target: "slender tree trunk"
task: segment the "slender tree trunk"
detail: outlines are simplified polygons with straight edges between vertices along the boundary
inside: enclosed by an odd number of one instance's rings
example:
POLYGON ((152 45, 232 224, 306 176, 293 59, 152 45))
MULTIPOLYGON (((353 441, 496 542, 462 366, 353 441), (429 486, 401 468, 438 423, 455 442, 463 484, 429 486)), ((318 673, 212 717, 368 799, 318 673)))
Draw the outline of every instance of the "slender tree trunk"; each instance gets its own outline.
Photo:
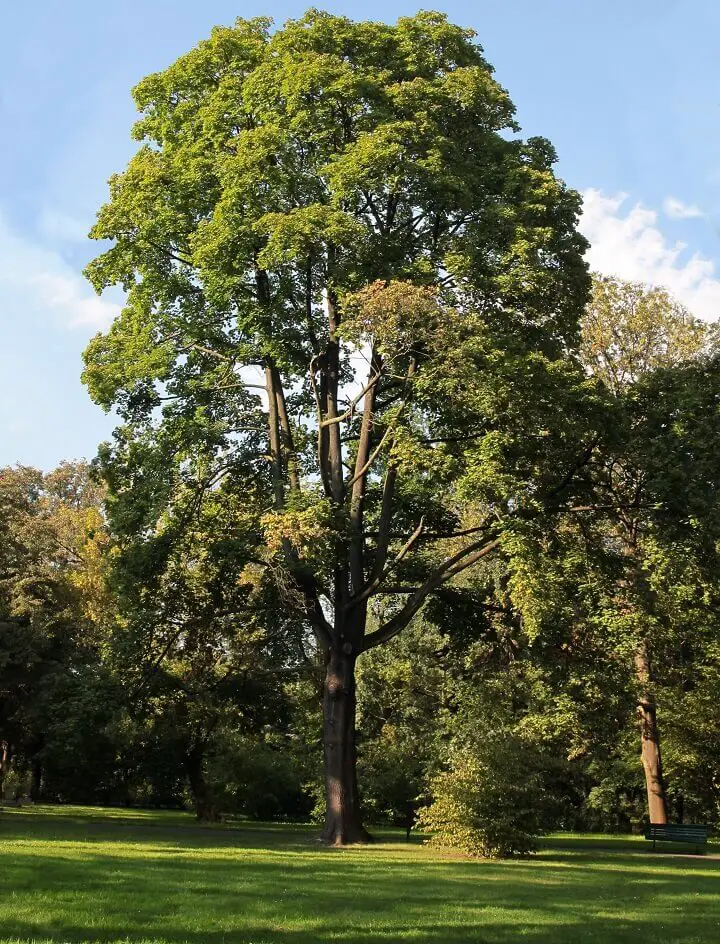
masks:
POLYGON ((0 740, 0 803, 1 805, 5 797, 4 792, 5 779, 10 769, 12 754, 10 746, 8 742, 4 740, 0 740))
POLYGON ((638 719, 641 735, 641 758, 645 774, 648 803, 649 821, 654 824, 666 824, 668 820, 667 801, 663 776, 659 734, 657 722, 656 706, 650 683, 650 662, 647 642, 643 640, 639 645, 636 655, 636 675, 641 693, 637 708, 638 719))
POLYGON ((42 793, 42 766, 40 760, 35 758, 32 765, 32 772, 30 792, 30 799, 35 803, 39 803, 42 793))
POLYGON ((198 821, 215 822, 218 818, 218 811, 212 799, 205 777, 203 768, 204 752, 202 748, 195 746, 185 755, 185 766, 198 821))
POLYGON ((328 650, 323 702, 324 718, 324 755, 326 798, 326 822, 320 839, 328 844, 339 845, 370 842, 371 838, 362 823, 357 784, 355 724, 356 709, 355 670, 355 655, 334 646, 328 650))
MULTIPOLYGON (((641 759, 645 775, 649 821, 653 824, 666 824, 668 820, 668 806, 663 775, 656 705, 652 682, 649 638, 642 638, 638 643, 635 655, 635 676, 639 695, 636 710, 641 740, 641 759)), ((646 612, 652 615, 655 605, 655 595, 644 575, 639 551, 637 522, 633 522, 625 537, 625 553, 632 562, 632 576, 634 585, 640 593, 640 599, 646 612)))

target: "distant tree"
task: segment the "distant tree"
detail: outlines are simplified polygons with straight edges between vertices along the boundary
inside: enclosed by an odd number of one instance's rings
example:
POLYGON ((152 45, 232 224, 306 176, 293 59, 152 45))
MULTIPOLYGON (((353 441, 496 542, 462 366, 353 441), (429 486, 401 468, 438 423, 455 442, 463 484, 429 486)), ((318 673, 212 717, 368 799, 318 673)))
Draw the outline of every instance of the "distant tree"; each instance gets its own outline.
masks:
POLYGON ((108 706, 109 684, 99 669, 100 624, 110 605, 104 574, 105 528, 100 506, 102 489, 92 481, 85 463, 64 463, 49 474, 23 466, 0 469, 0 733, 0 774, 12 764, 25 766, 32 774, 32 794, 40 794, 44 767, 50 755, 63 766, 76 769, 91 758, 90 741, 94 739, 95 759, 100 755, 97 733, 108 706), (62 738, 63 746, 50 736, 50 729, 62 738))
POLYGON ((358 724, 360 746, 359 757, 363 806, 372 822, 389 822, 412 831, 425 789, 428 772, 439 767, 443 751, 440 742, 447 734, 446 715, 452 705, 456 679, 448 676, 443 657, 446 636, 422 615, 388 645, 374 648, 358 666, 359 719, 358 724))
POLYGON ((257 550, 257 512, 238 478, 219 479, 205 495, 205 483, 178 478, 153 531, 122 530, 127 515, 134 521, 143 496, 129 492, 109 496, 108 513, 113 532, 111 579, 119 617, 111 635, 110 659, 122 683, 132 715, 156 744, 174 745, 177 764, 184 772, 198 819, 213 820, 222 812, 207 776, 208 755, 224 740, 256 734, 267 724, 281 725, 284 709, 279 683, 308 666, 296 620, 282 611, 273 582, 263 579, 263 570, 254 563, 257 550))
MULTIPOLYGON (((597 276, 583 323, 581 351, 586 368, 599 378, 620 404, 619 422, 623 432, 616 445, 596 465, 596 487, 601 501, 606 502, 607 537, 622 561, 616 585, 616 624, 625 634, 625 641, 633 655, 637 692, 637 709, 651 823, 667 823, 668 808, 661 753, 655 691, 665 639, 682 618, 682 610, 670 605, 670 588, 663 582, 668 573, 698 581, 698 574, 686 566, 678 567, 678 559, 704 558, 705 565, 716 566, 718 560, 712 542, 720 533, 716 490, 720 468, 717 458, 720 444, 720 425, 716 410, 717 368, 712 360, 703 362, 716 346, 716 328, 697 319, 664 290, 597 276)), ((686 587, 691 600, 701 591, 701 582, 686 587)))
POLYGON ((625 281, 615 277, 594 275, 591 297, 582 320, 581 356, 588 369, 605 383, 614 394, 618 395, 656 369, 683 365, 712 350, 716 340, 716 327, 695 317, 679 302, 663 288, 625 281))

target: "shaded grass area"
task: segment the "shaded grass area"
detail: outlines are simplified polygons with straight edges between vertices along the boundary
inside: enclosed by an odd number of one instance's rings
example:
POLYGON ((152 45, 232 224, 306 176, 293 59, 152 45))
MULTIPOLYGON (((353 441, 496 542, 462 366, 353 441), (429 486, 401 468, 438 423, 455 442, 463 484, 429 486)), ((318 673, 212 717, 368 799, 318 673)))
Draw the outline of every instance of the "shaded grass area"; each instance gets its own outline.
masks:
POLYGON ((581 942, 704 944, 720 940, 720 861, 710 857, 652 853, 649 843, 631 837, 563 836, 546 838, 540 853, 530 859, 504 862, 472 861, 403 841, 405 835, 384 830, 375 846, 334 851, 316 845, 314 827, 240 824, 229 827, 202 827, 182 813, 42 807, 0 811, 0 943, 127 942, 134 944, 259 944, 331 942, 374 944, 386 942, 575 944, 581 942))

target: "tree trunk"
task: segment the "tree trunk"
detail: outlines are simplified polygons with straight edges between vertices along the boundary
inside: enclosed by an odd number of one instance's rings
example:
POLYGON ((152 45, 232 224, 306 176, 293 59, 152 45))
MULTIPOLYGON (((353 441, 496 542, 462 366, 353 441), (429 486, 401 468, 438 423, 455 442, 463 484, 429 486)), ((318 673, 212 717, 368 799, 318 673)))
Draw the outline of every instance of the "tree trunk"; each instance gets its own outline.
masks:
POLYGON ((371 842, 371 837, 362 824, 357 785, 355 724, 356 708, 355 673, 355 656, 333 646, 328 652, 323 702, 324 722, 324 764, 326 795, 326 821, 321 837, 322 841, 335 846, 371 842))
POLYGON ((30 799, 35 803, 39 803, 42 795, 42 765, 39 759, 35 758, 32 765, 32 774, 30 792, 30 799))
POLYGON ((203 766, 204 752, 202 748, 195 746, 185 756, 185 766, 198 821, 214 822, 218 820, 218 811, 212 799, 204 774, 203 766))
POLYGON ((650 824, 666 824, 668 820, 667 801, 662 771, 662 762, 655 701, 650 684, 650 663, 647 642, 642 641, 636 655, 636 673, 638 682, 641 688, 641 693, 637 708, 637 712, 641 736, 641 757, 645 775, 648 803, 648 811, 650 824))
POLYGON ((12 752, 9 743, 4 740, 0 740, 0 805, 5 798, 5 780, 6 776, 9 772, 12 758, 12 752))

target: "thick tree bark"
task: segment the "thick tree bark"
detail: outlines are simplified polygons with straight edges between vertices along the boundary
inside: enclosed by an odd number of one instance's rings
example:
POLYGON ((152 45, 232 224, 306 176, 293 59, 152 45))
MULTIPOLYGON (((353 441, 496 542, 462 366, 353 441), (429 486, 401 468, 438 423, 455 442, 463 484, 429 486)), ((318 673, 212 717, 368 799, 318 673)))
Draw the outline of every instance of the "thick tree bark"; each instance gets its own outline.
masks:
POLYGON ((195 746, 188 751, 185 757, 185 766, 191 793, 195 808, 198 821, 215 822, 219 818, 217 809, 212 799, 205 777, 203 768, 204 752, 202 747, 195 746))
POLYGON ((328 651, 323 703, 324 719, 324 756, 326 799, 326 821, 321 837, 321 841, 334 845, 341 845, 370 842, 371 838, 362 823, 357 784, 355 724, 356 709, 355 670, 355 655, 333 645, 328 651))
POLYGON ((667 800, 663 777, 660 744, 655 701, 650 684, 650 662, 647 641, 641 641, 636 656, 636 674, 641 693, 637 708, 638 719, 641 735, 641 757, 645 775, 648 803, 649 821, 654 824, 664 824, 668 823, 667 800))

